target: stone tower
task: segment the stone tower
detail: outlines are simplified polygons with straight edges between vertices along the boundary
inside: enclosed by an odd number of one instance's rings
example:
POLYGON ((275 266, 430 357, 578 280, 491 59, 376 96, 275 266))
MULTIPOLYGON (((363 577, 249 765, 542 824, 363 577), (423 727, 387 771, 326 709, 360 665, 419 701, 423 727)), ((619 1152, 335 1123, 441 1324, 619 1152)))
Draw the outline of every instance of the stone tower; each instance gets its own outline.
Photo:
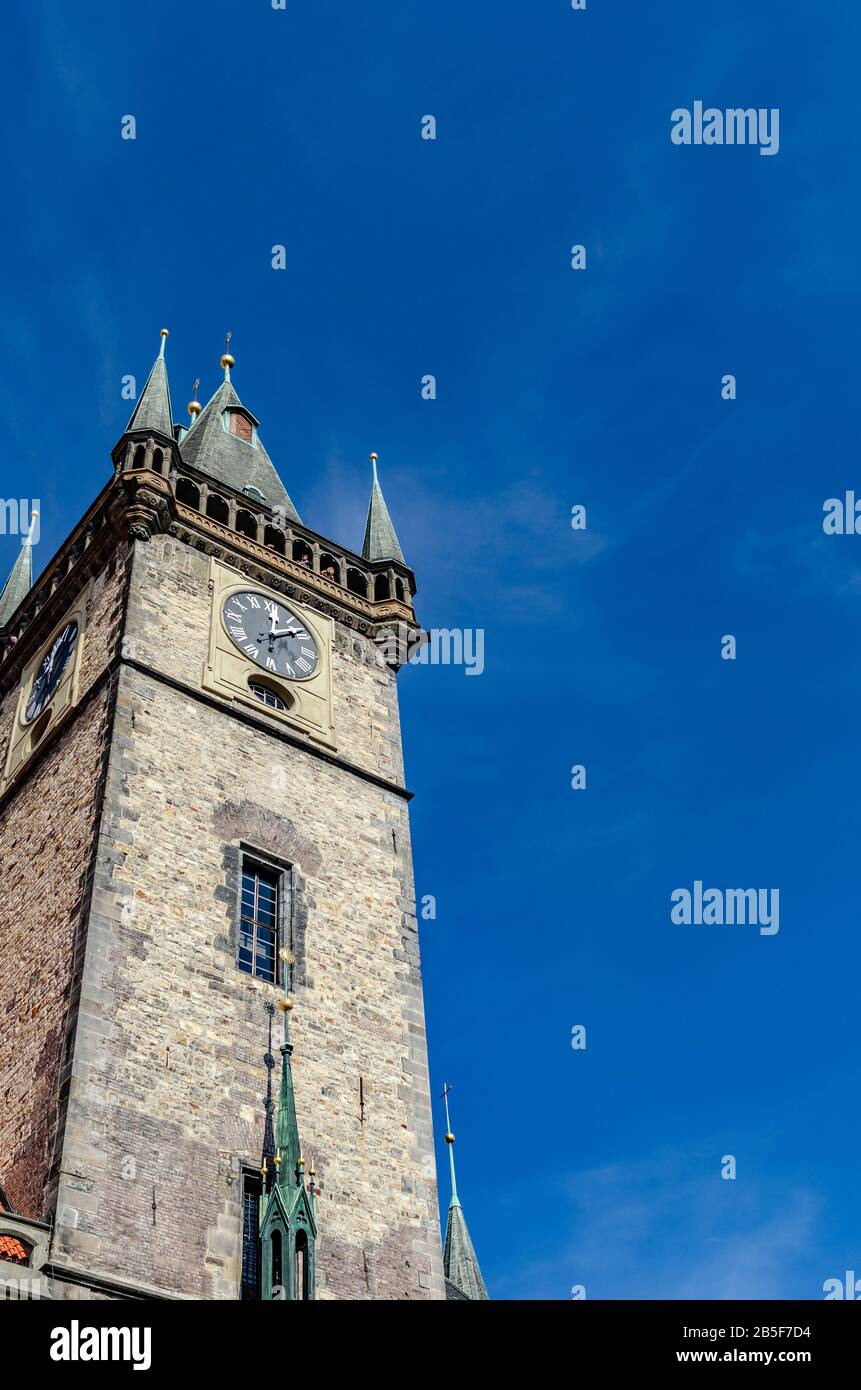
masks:
POLYGON ((406 564, 374 471, 362 554, 322 537, 301 520, 231 379, 232 356, 222 357, 223 380, 205 408, 192 401, 188 430, 174 424, 165 359, 165 329, 159 355, 113 457, 113 475, 32 588, 27 553, 3 593, 0 627, 0 942, 0 1249, 18 1250, 51 1297, 443 1299, 443 1277, 409 825, 396 689, 398 655, 416 635, 414 575, 406 564))

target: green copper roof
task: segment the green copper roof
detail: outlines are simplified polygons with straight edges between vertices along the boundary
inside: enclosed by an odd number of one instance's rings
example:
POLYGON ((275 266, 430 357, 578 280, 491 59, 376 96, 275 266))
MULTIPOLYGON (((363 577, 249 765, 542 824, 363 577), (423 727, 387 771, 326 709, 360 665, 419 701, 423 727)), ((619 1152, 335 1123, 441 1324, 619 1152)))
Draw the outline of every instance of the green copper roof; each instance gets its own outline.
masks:
POLYGON ((446 1116, 446 1141, 449 1153, 451 1186, 451 1197, 448 1214, 444 1251, 444 1272, 446 1283, 446 1295, 448 1299, 488 1300, 488 1296, 458 1195, 457 1188, 454 1155, 454 1136, 451 1130, 448 1099, 449 1088, 446 1084, 443 1092, 446 1116))
POLYGON ((302 521, 255 430, 253 442, 249 443, 226 429, 222 414, 230 407, 245 409, 229 379, 225 379, 181 441, 180 450, 184 462, 238 492, 250 487, 262 494, 268 507, 282 509, 287 520, 302 521))
POLYGON ((282 1057, 282 1069, 275 1137, 276 1151, 281 1160, 277 1173, 276 1184, 284 1197, 289 1211, 296 1193, 304 1188, 303 1169, 299 1168, 300 1144, 291 1069, 292 1045, 289 1039, 289 1012, 284 1012, 284 1041, 281 1049, 282 1057))
POLYGON ((6 625, 24 600, 32 587, 32 524, 30 531, 22 543, 20 551, 0 595, 0 629, 6 625))
POLYGON ((162 344, 160 352, 152 368, 144 388, 126 428, 127 433, 134 430, 148 430, 160 433, 169 438, 173 438, 173 421, 170 394, 164 352, 165 337, 162 337, 162 344))
POLYGON ((406 564, 377 477, 376 460, 373 459, 373 480, 362 552, 363 558, 370 561, 393 560, 406 564))

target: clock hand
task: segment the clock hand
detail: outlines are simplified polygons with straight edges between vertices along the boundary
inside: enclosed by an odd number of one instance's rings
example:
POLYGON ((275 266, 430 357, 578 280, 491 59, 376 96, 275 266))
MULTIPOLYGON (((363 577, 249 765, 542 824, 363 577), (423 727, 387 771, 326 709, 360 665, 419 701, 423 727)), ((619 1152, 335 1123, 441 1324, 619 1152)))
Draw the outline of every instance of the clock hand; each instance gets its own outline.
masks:
POLYGON ((299 636, 299 630, 295 631, 289 628, 286 628, 278 631, 273 629, 270 633, 270 637, 293 636, 299 636))

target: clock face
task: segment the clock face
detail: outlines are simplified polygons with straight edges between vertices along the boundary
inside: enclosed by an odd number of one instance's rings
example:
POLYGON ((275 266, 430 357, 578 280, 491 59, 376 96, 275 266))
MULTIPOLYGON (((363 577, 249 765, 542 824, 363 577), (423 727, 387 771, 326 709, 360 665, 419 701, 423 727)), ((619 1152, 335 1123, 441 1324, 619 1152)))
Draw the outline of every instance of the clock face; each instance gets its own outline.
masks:
POLYGON ((48 704, 62 677, 65 669, 78 641, 78 626, 76 622, 69 622, 56 637, 49 648, 34 679, 25 710, 25 723, 31 723, 42 713, 48 704))
POLYGON ((283 604, 255 591, 240 591, 230 596, 223 604, 223 619, 227 632, 239 650, 262 669, 280 677, 294 680, 307 679, 315 673, 319 664, 318 648, 305 623, 283 604))

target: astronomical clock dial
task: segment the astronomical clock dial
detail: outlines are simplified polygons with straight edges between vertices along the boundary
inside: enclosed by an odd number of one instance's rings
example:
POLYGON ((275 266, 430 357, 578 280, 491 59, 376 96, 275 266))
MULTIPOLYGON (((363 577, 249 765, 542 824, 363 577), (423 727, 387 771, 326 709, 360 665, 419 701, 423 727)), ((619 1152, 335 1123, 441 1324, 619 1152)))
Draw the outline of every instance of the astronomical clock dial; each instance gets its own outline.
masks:
POLYGON ((56 637, 47 652, 34 679, 26 706, 24 717, 26 723, 32 723, 46 708, 63 675, 65 669, 78 641, 79 630, 77 622, 69 622, 56 637))
POLYGON ((283 679, 304 680, 315 674, 319 663, 318 648, 305 623, 286 606, 258 592, 240 591, 232 595, 223 602, 222 614, 225 629, 238 649, 263 670, 283 679))

